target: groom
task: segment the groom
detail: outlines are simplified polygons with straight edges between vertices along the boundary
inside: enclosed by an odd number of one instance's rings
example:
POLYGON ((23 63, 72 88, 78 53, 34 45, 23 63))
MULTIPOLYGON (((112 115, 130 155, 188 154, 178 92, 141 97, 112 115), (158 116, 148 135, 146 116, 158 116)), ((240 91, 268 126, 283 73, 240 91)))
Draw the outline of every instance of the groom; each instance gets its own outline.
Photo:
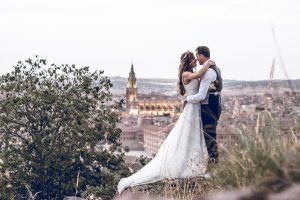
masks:
MULTIPOLYGON (((222 79, 220 71, 217 66, 211 66, 203 76, 201 79, 198 93, 194 95, 187 96, 187 102, 196 103, 201 103, 201 115, 203 127, 204 135, 206 143, 209 156, 209 163, 217 163, 219 155, 218 154, 216 138, 217 133, 216 132, 217 125, 219 120, 222 108, 221 107, 221 98, 220 93, 222 89, 222 79)), ((196 50, 196 56, 198 61, 200 65, 203 65, 206 61, 210 59, 210 51, 208 47, 204 46, 199 46, 196 50)))

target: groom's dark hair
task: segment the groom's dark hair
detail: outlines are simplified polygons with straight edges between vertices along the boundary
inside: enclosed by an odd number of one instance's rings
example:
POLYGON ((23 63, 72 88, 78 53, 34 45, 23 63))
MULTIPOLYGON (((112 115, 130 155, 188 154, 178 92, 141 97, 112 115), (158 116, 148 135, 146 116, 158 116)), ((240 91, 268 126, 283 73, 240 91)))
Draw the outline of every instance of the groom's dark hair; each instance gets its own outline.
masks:
POLYGON ((197 47, 195 51, 196 51, 196 54, 201 54, 208 58, 210 58, 210 51, 208 47, 206 46, 200 46, 198 47, 197 47))

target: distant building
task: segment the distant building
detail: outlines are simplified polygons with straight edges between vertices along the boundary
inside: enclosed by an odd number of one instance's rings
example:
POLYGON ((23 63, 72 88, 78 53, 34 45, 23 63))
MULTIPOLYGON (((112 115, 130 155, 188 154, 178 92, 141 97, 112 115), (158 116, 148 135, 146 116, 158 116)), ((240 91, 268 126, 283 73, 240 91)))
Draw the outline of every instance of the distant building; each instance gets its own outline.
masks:
POLYGON ((169 99, 171 100, 165 99, 147 99, 139 101, 139 111, 138 111, 140 115, 147 115, 166 116, 170 116, 172 117, 176 115, 179 115, 181 112, 182 103, 179 100, 175 99, 169 99))
POLYGON ((151 125, 144 126, 144 148, 147 153, 152 155, 157 153, 160 147, 172 129, 174 125, 174 123, 172 123, 170 124, 151 125))
POLYGON ((137 88, 137 84, 134 69, 132 63, 130 72, 129 74, 128 81, 126 89, 126 112, 131 115, 137 115, 138 113, 138 103, 137 92, 138 94, 137 88))
POLYGON ((143 119, 136 116, 127 116, 122 119, 122 123, 118 126, 122 131, 122 133, 120 137, 121 142, 123 147, 129 147, 130 150, 140 151, 144 150, 143 144, 144 140, 143 135, 143 129, 141 124, 143 119))
POLYGON ((148 116, 146 115, 157 116, 168 116, 172 117, 180 114, 182 110, 182 102, 179 100, 175 98, 171 99, 162 99, 158 98, 152 99, 138 99, 138 90, 137 81, 134 70, 133 64, 132 64, 128 79, 128 81, 126 89, 126 113, 129 115, 141 115, 148 116))
POLYGON ((117 125, 122 131, 120 138, 123 147, 129 147, 130 150, 137 151, 144 151, 150 155, 157 153, 160 146, 171 130, 174 125, 174 118, 158 116, 135 116, 131 115, 123 118, 122 120, 122 124, 117 125))
POLYGON ((122 146, 124 147, 128 146, 130 150, 140 150, 140 151, 144 150, 143 143, 143 130, 141 127, 135 126, 120 126, 119 128, 123 129, 122 130, 122 134, 120 138, 122 143, 122 146))

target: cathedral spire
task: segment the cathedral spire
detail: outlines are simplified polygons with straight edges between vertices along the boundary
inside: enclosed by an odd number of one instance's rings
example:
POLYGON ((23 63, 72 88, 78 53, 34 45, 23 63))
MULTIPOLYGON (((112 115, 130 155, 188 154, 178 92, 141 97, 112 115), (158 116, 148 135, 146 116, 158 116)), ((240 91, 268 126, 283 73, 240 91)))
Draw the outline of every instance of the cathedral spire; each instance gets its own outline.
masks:
POLYGON ((132 61, 130 73, 129 74, 127 88, 137 88, 137 86, 135 74, 133 64, 133 63, 132 61))
POLYGON ((134 73, 133 63, 133 61, 131 65, 131 69, 130 73, 134 73))
POLYGON ((138 114, 138 105, 137 92, 138 88, 137 87, 137 83, 134 70, 133 62, 132 62, 130 71, 129 75, 128 80, 126 91, 126 109, 127 113, 132 114, 138 114))

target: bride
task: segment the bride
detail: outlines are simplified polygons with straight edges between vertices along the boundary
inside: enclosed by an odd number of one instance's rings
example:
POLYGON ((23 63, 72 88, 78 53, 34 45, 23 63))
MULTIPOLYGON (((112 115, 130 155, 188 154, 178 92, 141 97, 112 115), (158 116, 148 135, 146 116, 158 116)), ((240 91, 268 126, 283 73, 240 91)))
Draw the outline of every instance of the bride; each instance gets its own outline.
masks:
MULTIPOLYGON (((118 191, 120 195, 126 188, 155 182, 165 179, 182 178, 189 178, 197 176, 206 176, 206 166, 208 155, 200 118, 200 104, 187 103, 176 124, 161 146, 156 156, 146 165, 137 172, 126 178, 121 179, 118 185, 118 191)), ((193 68, 196 67, 196 59, 191 52, 187 51, 181 55, 180 59, 178 88, 179 88, 180 95, 192 95, 198 93, 199 83, 199 79, 214 62, 209 59, 197 73, 193 73, 193 68)))

